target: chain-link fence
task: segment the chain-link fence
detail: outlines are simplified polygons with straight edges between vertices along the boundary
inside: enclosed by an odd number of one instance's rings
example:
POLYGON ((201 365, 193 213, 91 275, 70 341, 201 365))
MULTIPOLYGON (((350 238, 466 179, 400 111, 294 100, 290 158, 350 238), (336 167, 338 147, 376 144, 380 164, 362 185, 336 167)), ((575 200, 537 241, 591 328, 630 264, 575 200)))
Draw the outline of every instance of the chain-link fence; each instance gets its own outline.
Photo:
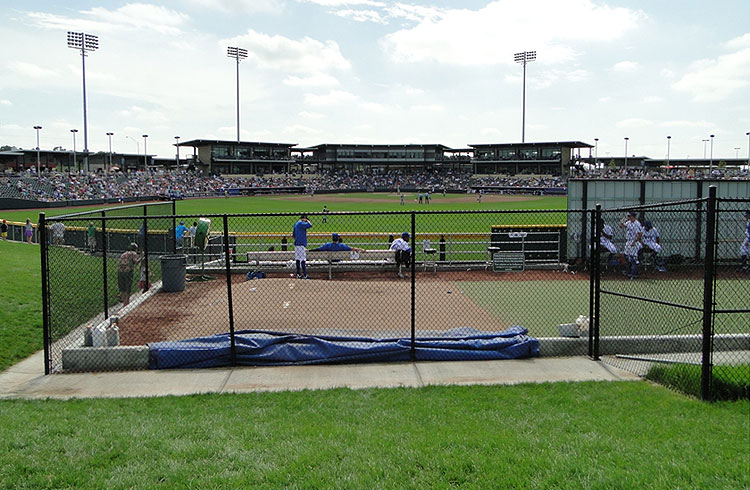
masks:
POLYGON ((139 208, 128 217, 116 214, 80 215, 53 218, 44 222, 45 304, 49 371, 53 372, 131 368, 190 367, 229 364, 270 364, 425 359, 444 360, 505 358, 544 355, 582 355, 588 352, 588 335, 575 319, 590 316, 590 282, 584 266, 570 266, 578 260, 576 247, 570 247, 566 221, 581 222, 586 211, 423 212, 367 212, 309 213, 309 230, 297 213, 179 216, 150 208, 139 208), (307 243, 302 257, 294 227, 305 232, 307 243))
POLYGON ((748 220, 744 212, 750 208, 750 201, 718 199, 713 194, 706 199, 602 211, 598 213, 599 266, 595 289, 595 351, 607 362, 706 399, 726 397, 726 383, 736 387, 734 396, 747 396, 750 382, 750 275, 743 267, 741 250, 748 239, 748 220))
POLYGON ((730 365, 729 375, 747 383, 749 281, 740 261, 748 200, 718 200, 714 198, 614 210, 341 212, 298 214, 287 213, 228 215, 175 216, 171 203, 104 214, 67 216, 47 220, 42 228, 47 365, 50 372, 92 370, 365 361, 491 359, 546 355, 588 355, 643 374, 662 366, 698 366, 701 381, 712 367, 730 365))

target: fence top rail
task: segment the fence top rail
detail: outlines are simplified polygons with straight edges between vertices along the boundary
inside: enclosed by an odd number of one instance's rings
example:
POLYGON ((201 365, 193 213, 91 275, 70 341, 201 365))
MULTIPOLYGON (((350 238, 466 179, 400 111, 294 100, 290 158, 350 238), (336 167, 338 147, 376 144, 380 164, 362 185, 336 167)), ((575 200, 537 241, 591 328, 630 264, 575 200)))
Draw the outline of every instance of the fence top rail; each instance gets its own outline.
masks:
MULTIPOLYGON (((679 206, 683 205, 703 203, 708 201, 708 197, 695 199, 678 201, 671 201, 640 205, 636 205, 602 209, 603 212, 619 212, 634 211, 650 209, 657 209, 666 207, 679 206)), ((694 212, 696 210, 673 210, 676 211, 690 211, 694 212)))
MULTIPOLYGON (((151 202, 143 202, 135 204, 111 207, 105 207, 93 210, 83 211, 55 216, 46 219, 57 219, 62 218, 66 219, 71 218, 75 218, 84 216, 101 218, 101 213, 103 212, 108 213, 114 211, 124 210, 136 208, 142 209, 148 206, 162 205, 171 204, 171 201, 153 201, 151 202)), ((125 216, 117 216, 121 218, 125 216)))
POLYGON ((723 202, 742 203, 746 203, 746 204, 750 205, 750 198, 717 198, 717 202, 723 202))

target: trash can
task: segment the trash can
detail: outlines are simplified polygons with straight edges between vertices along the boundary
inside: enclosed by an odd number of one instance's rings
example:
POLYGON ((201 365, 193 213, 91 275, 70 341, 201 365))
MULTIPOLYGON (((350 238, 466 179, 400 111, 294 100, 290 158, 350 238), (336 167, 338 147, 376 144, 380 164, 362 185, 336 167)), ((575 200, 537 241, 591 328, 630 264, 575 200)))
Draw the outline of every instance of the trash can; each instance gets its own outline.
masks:
POLYGON ((162 292, 179 292, 185 290, 186 272, 186 260, 187 256, 183 254, 168 255, 160 256, 162 275, 162 292))

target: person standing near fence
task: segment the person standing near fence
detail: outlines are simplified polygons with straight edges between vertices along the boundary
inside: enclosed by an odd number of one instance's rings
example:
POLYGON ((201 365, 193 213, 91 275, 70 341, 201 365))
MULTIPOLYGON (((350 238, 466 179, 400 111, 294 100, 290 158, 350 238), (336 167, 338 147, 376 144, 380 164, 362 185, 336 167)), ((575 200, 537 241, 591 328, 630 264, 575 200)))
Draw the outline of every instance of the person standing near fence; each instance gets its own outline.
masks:
POLYGON ((404 279, 404 275, 401 271, 401 265, 409 265, 411 257, 411 248, 408 242, 409 242, 410 236, 408 232, 403 232, 400 238, 395 239, 390 246, 390 250, 396 250, 396 263, 399 267, 398 272, 398 276, 404 279))
POLYGON ((90 252, 94 253, 96 249, 96 227, 93 222, 89 222, 89 225, 87 229, 88 245, 90 252))
POLYGON ((129 304, 133 281, 134 270, 135 266, 141 262, 142 258, 138 254, 138 245, 135 243, 131 243, 128 250, 121 254, 118 263, 118 286, 120 294, 120 298, 123 306, 127 306, 129 304))
POLYGON ((30 219, 27 218, 25 225, 25 229, 24 233, 25 237, 27 243, 31 244, 32 243, 33 231, 33 226, 30 219))
POLYGON ((312 226, 306 214, 302 214, 299 220, 295 224, 293 228, 293 232, 295 251, 295 258, 297 278, 308 279, 306 271, 306 258, 307 236, 307 230, 312 227, 312 226))
POLYGON ((746 219, 745 232, 744 240, 740 248, 741 262, 741 272, 750 272, 750 265, 748 265, 748 257, 750 254, 750 209, 743 214, 746 219))
POLYGON ((631 211, 627 215, 620 223, 620 227, 625 229, 626 239, 623 251, 627 262, 625 274, 631 279, 635 279, 638 274, 638 255, 642 245, 643 227, 636 218, 636 213, 631 211))
POLYGON ((1 225, 0 223, 0 234, 2 238, 3 242, 7 240, 7 235, 8 227, 7 222, 4 218, 1 225))
POLYGON ((186 232, 188 232, 188 228, 185 226, 184 221, 180 221, 178 225, 175 229, 176 248, 181 249, 183 245, 183 238, 186 232))

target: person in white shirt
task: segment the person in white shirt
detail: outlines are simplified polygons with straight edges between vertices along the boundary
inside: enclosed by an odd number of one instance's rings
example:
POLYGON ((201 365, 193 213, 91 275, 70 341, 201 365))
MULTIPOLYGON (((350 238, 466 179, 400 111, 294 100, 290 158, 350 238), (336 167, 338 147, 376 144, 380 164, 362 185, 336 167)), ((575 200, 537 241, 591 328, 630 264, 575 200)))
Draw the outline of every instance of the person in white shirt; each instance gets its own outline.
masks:
POLYGON ((410 264, 411 256, 411 248, 408 242, 409 242, 410 236, 408 232, 403 232, 400 238, 395 239, 390 246, 390 250, 396 250, 396 262, 399 267, 398 271, 398 275, 401 279, 405 277, 401 271, 401 266, 410 264))
POLYGON ((643 232, 642 241, 644 248, 644 253, 650 253, 651 257, 651 262, 655 265, 657 270, 664 273, 666 270, 657 255, 662 251, 662 246, 660 242, 660 234, 657 228, 653 226, 650 221, 646 220, 643 225, 644 230, 643 232))
POLYGON ((638 274, 638 254, 642 247, 643 227, 636 218, 636 213, 631 211, 627 215, 620 223, 620 227, 625 229, 625 244, 623 252, 627 261, 625 273, 631 279, 635 279, 638 274))

